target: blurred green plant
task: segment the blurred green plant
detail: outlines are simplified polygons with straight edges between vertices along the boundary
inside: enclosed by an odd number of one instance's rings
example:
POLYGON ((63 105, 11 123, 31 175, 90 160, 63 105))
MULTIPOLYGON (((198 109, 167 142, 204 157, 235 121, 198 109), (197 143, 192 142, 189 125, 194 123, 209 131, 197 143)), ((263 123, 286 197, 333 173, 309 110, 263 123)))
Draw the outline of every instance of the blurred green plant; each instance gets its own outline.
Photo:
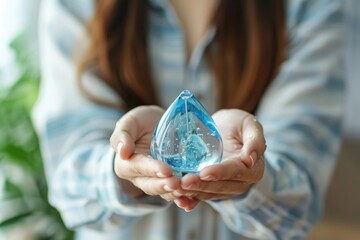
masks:
POLYGON ((38 93, 40 78, 39 70, 34 60, 33 50, 28 46, 26 33, 23 33, 14 39, 10 45, 15 54, 17 67, 19 73, 18 78, 14 83, 4 89, 0 89, 0 239, 2 233, 14 239, 72 239, 73 233, 66 229, 58 212, 48 203, 47 194, 47 188, 38 139, 33 127, 31 119, 31 110, 36 100, 38 93))

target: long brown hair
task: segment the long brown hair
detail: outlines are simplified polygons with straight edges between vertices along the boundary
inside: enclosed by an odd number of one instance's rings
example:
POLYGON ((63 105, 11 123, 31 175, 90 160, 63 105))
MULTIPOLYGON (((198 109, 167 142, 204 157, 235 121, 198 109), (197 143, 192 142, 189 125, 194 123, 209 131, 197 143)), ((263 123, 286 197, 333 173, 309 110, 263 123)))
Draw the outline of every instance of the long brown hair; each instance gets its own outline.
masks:
MULTIPOLYGON (((285 5, 284 0, 220 0, 219 6, 213 18, 213 23, 217 30, 214 40, 206 50, 206 60, 216 79, 218 102, 219 107, 228 108, 240 108, 250 112, 254 111, 267 86, 275 76, 284 58, 286 41, 285 24, 285 5)), ((124 108, 129 109, 140 105, 157 104, 156 91, 149 61, 147 40, 148 14, 149 9, 148 1, 142 0, 98 0, 96 12, 88 27, 90 38, 90 44, 79 65, 79 73, 92 66, 96 66, 103 80, 116 91, 123 100, 125 104, 124 108)), ((102 102, 85 91, 79 79, 82 90, 95 101, 102 102)))

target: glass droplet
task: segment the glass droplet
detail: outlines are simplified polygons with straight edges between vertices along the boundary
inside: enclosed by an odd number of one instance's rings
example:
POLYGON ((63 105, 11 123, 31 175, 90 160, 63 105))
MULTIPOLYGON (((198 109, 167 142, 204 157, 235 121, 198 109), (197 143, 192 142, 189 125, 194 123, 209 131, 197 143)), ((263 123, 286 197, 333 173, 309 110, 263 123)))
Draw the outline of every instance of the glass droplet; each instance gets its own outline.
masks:
POLYGON ((165 162, 171 166, 175 175, 179 177, 183 176, 188 173, 199 173, 204 167, 221 162, 223 152, 223 146, 221 137, 213 120, 210 115, 197 99, 193 95, 190 91, 184 90, 170 106, 166 111, 160 120, 153 134, 150 151, 151 157, 165 162))

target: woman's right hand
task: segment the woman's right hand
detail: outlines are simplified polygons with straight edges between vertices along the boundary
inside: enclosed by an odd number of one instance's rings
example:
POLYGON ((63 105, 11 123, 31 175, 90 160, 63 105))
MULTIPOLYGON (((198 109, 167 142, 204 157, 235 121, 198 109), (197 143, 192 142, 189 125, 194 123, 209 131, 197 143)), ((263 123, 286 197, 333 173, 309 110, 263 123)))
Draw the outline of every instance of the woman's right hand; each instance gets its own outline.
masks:
POLYGON ((171 167, 161 161, 152 159, 149 155, 150 153, 150 146, 152 134, 164 111, 160 107, 154 106, 140 106, 126 113, 118 122, 110 140, 111 145, 116 152, 116 156, 114 165, 114 169, 124 192, 130 197, 136 198, 145 195, 163 195, 167 197, 168 193, 180 187, 180 181, 177 177, 173 176, 171 167))

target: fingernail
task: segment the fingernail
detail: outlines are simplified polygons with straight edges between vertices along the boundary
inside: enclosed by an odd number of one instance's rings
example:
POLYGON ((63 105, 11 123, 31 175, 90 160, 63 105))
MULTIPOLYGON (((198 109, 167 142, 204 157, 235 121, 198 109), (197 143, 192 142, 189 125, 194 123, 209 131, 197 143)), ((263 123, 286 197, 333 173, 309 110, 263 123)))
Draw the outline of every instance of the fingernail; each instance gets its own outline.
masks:
POLYGON ((174 202, 179 208, 181 208, 180 203, 178 199, 175 199, 174 202))
POLYGON ((206 175, 208 176, 201 177, 201 180, 210 181, 215 181, 216 180, 215 176, 211 175, 206 175))
POLYGON ((195 193, 193 192, 189 192, 185 194, 186 197, 191 198, 193 197, 195 193))
POLYGON ((186 186, 184 187, 187 189, 197 189, 198 187, 198 185, 194 183, 186 186))
POLYGON ((121 152, 121 150, 123 146, 123 142, 119 142, 117 146, 117 153, 120 154, 121 152))
POLYGON ((178 192, 179 191, 174 191, 173 194, 175 197, 180 197, 183 195, 178 192))
POLYGON ((255 151, 250 154, 251 164, 250 168, 254 166, 252 165, 254 165, 256 160, 257 160, 257 154, 255 151))
POLYGON ((165 185, 164 184, 163 189, 168 192, 174 191, 175 190, 171 188, 167 185, 165 185))
POLYGON ((199 184, 197 183, 191 183, 187 185, 182 185, 184 189, 195 189, 199 188, 199 184))
POLYGON ((167 176, 161 172, 157 172, 156 175, 156 176, 160 178, 164 178, 167 176))
POLYGON ((189 209, 188 208, 184 209, 186 212, 190 212, 194 209, 189 209))

